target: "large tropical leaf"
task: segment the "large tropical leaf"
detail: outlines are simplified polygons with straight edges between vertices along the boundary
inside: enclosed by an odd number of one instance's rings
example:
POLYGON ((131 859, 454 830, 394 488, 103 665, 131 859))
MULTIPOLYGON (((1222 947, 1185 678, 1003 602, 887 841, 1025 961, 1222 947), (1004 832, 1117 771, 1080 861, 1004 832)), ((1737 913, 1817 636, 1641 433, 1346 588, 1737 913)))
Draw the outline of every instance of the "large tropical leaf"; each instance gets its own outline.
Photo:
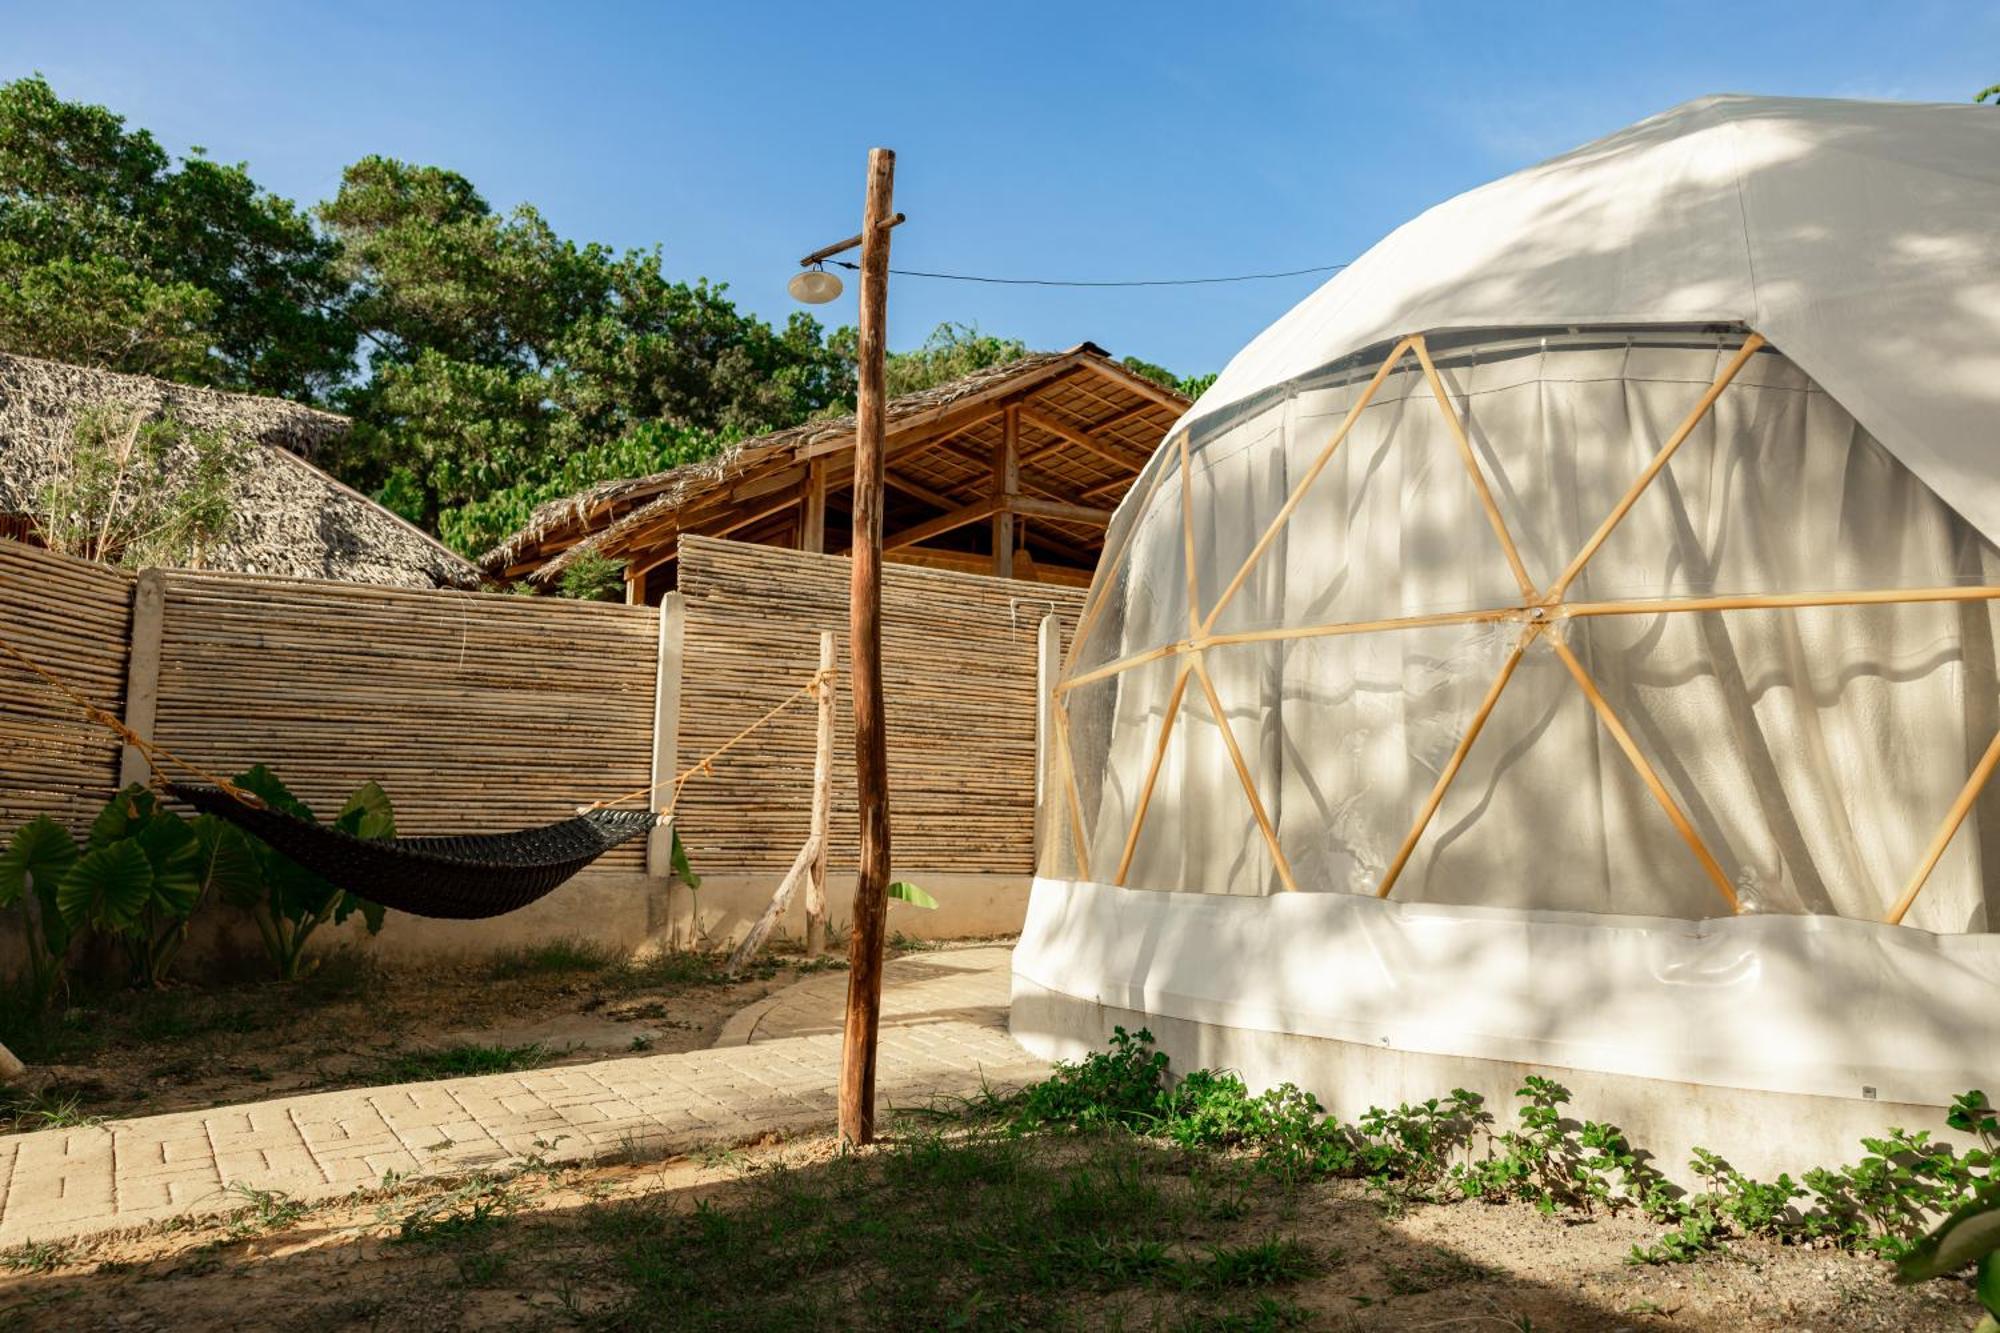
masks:
POLYGON ((291 792, 267 766, 259 764, 233 778, 234 784, 259 797, 271 808, 311 822, 317 822, 316 817, 307 805, 291 792))
POLYGON ((153 869, 146 853, 135 840, 126 840, 90 851, 74 864, 57 886, 57 908, 71 929, 86 923, 97 929, 122 932, 134 927, 153 893, 153 869))
POLYGON ((28 892, 36 892, 46 904, 54 904, 54 887, 79 858, 79 852, 69 833, 48 816, 40 816, 17 830, 0 858, 0 907, 11 905, 28 892))
POLYGON ((2000 1248, 2000 1187, 1993 1187, 1951 1213, 1898 1263, 1898 1282, 1912 1283, 1953 1274, 2000 1248))
POLYGON ((388 797, 379 785, 371 781, 359 788, 348 800, 335 820, 335 826, 357 837, 370 840, 383 840, 395 837, 393 810, 388 797))
POLYGON ((689 857, 684 844, 680 838, 677 826, 671 826, 671 831, 670 866, 673 874, 691 890, 698 890, 702 882, 701 877, 693 871, 689 857))
POLYGON ((203 886, 199 870, 200 848, 197 838, 186 822, 171 812, 159 812, 138 829, 133 839, 144 853, 152 868, 152 902, 172 918, 190 915, 200 901, 203 886))
POLYGON ((886 896, 892 900, 902 901, 918 907, 935 910, 938 906, 937 900, 921 888, 907 881, 896 881, 888 886, 886 896))
POLYGON ((235 827, 212 815, 201 815, 191 825, 198 848, 196 870, 202 891, 212 890, 224 901, 236 906, 253 907, 262 899, 264 886, 260 866, 244 834, 235 827))
POLYGON ((348 917, 359 912, 370 935, 380 933, 386 917, 386 910, 383 906, 349 892, 343 892, 332 919, 336 925, 343 923, 348 917))
POLYGON ((136 830, 152 818, 158 807, 156 795, 143 785, 133 784, 115 794, 94 820, 88 838, 88 849, 102 848, 134 835, 136 830))

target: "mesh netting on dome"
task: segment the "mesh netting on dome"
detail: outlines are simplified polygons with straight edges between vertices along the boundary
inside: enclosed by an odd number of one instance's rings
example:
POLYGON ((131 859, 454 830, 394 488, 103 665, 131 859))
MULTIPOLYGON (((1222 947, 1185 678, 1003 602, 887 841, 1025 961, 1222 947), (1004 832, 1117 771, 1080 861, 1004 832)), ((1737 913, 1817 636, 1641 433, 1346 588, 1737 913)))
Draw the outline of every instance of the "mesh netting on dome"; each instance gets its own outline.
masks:
POLYGON ((1057 797, 1043 875, 1139 888, 1233 894, 1330 891, 1424 902, 1697 918, 1746 912, 1818 913, 1976 933, 1996 919, 1984 870, 2000 812, 1978 784, 2000 726, 1993 597, 2000 596, 2000 553, 1781 352, 1746 331, 1628 329, 1404 338, 1197 420, 1167 441, 1118 514, 1060 687, 1057 797))

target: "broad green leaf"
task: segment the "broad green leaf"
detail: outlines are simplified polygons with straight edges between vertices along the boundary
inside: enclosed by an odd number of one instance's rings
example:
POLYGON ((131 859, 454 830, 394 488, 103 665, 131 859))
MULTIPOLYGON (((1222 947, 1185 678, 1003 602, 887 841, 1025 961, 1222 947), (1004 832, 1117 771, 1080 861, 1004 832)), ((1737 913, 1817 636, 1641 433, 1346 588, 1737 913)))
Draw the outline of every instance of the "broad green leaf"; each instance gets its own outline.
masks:
POLYGON ((1987 1312, 1990 1320, 2000 1317, 2000 1248, 1988 1251, 1978 1264, 1975 1294, 1987 1312))
POLYGON ((678 826, 671 828, 671 845, 670 862, 673 875, 692 890, 700 889, 701 877, 694 872, 684 844, 679 835, 678 826))
POLYGON ((318 822, 308 806, 293 794, 267 766, 259 764, 233 778, 234 784, 259 797, 271 808, 310 822, 318 822))
POLYGON ((159 812, 139 827, 133 839, 144 852, 151 866, 153 901, 171 917, 183 917, 192 913, 200 899, 202 887, 199 869, 200 847, 196 836, 184 821, 170 812, 159 812))
POLYGON ((359 838, 370 840, 383 840, 395 837, 393 812, 389 799, 380 786, 371 781, 359 788, 349 799, 335 820, 335 826, 359 838))
POLYGON ((53 903, 55 886, 79 858, 79 852, 69 833, 48 816, 39 816, 16 831, 4 853, 0 853, 0 907, 11 905, 27 892, 36 891, 45 903, 53 903))
POLYGON ((336 908, 333 919, 336 925, 343 923, 347 918, 357 912, 361 914, 368 932, 372 935, 380 933, 386 917, 386 909, 381 905, 347 892, 342 892, 340 902, 336 908))
POLYGON ((57 888, 57 909, 72 928, 82 924, 109 931, 125 931, 135 924, 153 892, 151 862, 136 841, 126 840, 88 852, 65 875, 57 888))
POLYGON ((213 891, 224 901, 237 906, 254 906, 263 896, 263 877, 255 854, 242 831, 214 816, 202 815, 193 820, 192 829, 199 849, 196 868, 202 891, 213 891))
POLYGON ((115 794, 94 820, 88 838, 88 848, 97 849, 133 835, 157 810, 157 800, 153 792, 140 784, 133 784, 115 794))
POLYGON ((886 896, 892 900, 902 901, 917 907, 935 910, 938 906, 937 900, 925 891, 914 884, 904 881, 897 881, 889 885, 886 896))
MULTIPOLYGON (((2000 1250, 2000 1188, 1992 1188, 1950 1214, 1908 1254, 1897 1265, 1897 1281, 1912 1283, 1952 1274, 2000 1250)), ((1982 1270, 1982 1287, 1987 1275, 1982 1270)))

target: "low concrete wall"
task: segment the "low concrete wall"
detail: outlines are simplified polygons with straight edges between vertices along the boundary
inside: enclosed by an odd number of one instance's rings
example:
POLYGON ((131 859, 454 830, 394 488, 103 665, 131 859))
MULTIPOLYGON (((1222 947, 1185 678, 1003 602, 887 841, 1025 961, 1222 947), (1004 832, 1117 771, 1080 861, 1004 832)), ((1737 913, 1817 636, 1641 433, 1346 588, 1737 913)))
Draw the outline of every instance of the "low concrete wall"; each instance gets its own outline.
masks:
POLYGON ((1571 1091, 1570 1114, 1617 1125, 1658 1171, 1684 1188, 1697 1185, 1686 1168, 1696 1146, 1718 1153, 1737 1169, 1759 1179, 1850 1162, 1864 1154, 1859 1140, 1893 1126, 1926 1130, 1965 1149, 1977 1144, 1945 1128, 1943 1107, 1720 1088, 1505 1061, 1418 1054, 1333 1040, 1198 1022, 1114 1007, 1050 990, 1015 973, 1009 1031, 1027 1050, 1048 1059, 1074 1060, 1106 1046, 1114 1028, 1148 1029, 1176 1076, 1197 1068, 1234 1069, 1254 1091, 1289 1081, 1309 1090, 1340 1119, 1353 1120, 1369 1107, 1420 1101, 1462 1088, 1483 1096, 1500 1129, 1514 1124, 1515 1092, 1529 1073, 1551 1077, 1571 1091))

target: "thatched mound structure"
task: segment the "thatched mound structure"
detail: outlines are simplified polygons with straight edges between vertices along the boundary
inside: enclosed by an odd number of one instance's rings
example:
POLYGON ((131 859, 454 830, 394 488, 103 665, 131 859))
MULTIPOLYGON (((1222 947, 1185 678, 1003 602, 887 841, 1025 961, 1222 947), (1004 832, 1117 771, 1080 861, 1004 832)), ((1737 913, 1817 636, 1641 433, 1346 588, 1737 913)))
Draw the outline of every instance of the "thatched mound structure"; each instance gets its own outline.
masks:
POLYGON ((421 588, 478 586, 478 570, 420 530, 309 464, 307 457, 348 430, 347 419, 282 400, 194 388, 152 379, 0 353, 0 520, 25 533, 37 499, 75 446, 77 423, 87 412, 117 407, 147 418, 169 411, 194 431, 222 431, 255 445, 233 487, 226 540, 205 554, 204 567, 237 572, 421 588))

